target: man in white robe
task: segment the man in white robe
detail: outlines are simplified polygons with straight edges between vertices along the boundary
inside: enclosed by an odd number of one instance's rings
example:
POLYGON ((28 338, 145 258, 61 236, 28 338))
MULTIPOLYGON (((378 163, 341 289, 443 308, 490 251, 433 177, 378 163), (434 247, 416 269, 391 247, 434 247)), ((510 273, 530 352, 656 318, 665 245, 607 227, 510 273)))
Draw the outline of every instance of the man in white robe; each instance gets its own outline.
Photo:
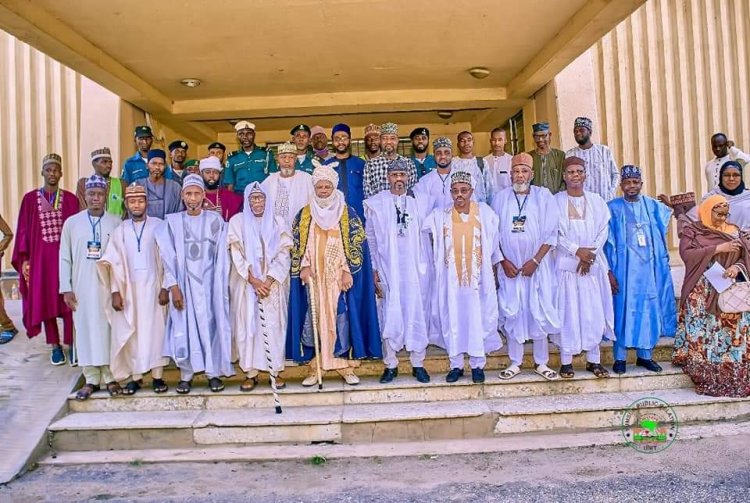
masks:
POLYGON ((259 371, 273 373, 277 389, 285 388, 285 384, 278 374, 284 369, 285 347, 292 239, 291 230, 282 217, 273 215, 274 200, 263 191, 261 183, 253 182, 245 188, 243 212, 230 219, 227 237, 232 263, 230 275, 230 310, 235 354, 238 358, 240 367, 246 374, 246 379, 240 386, 240 391, 249 392, 257 386, 259 371))
POLYGON ((376 293, 382 300, 381 336, 383 340, 383 359, 385 367, 380 383, 390 383, 398 374, 398 351, 405 347, 409 351, 413 377, 425 384, 431 380, 423 365, 428 343, 427 318, 423 296, 423 289, 427 283, 428 261, 422 242, 421 219, 417 199, 406 191, 409 165, 398 158, 388 166, 388 179, 390 188, 364 200, 367 239, 370 246, 376 293))
POLYGON ((547 188, 530 185, 534 175, 532 157, 525 152, 512 157, 511 165, 512 186, 500 191, 493 199, 492 208, 499 217, 499 239, 502 256, 501 263, 502 271, 498 270, 498 298, 501 324, 506 336, 510 366, 498 374, 501 379, 508 380, 520 373, 524 354, 524 343, 529 340, 533 341, 533 355, 536 373, 549 380, 557 379, 557 373, 548 367, 549 355, 548 334, 559 332, 560 324, 556 301, 554 257, 549 253, 557 244, 557 228, 559 219, 553 197, 547 188))
POLYGON ((423 225, 423 231, 432 235, 433 251, 431 272, 435 278, 433 289, 433 302, 440 315, 440 323, 443 346, 448 353, 451 369, 446 378, 446 382, 455 382, 464 374, 464 356, 468 353, 473 383, 484 383, 484 369, 487 353, 499 349, 502 345, 498 330, 498 309, 493 268, 499 261, 498 234, 498 217, 486 204, 472 201, 473 188, 472 175, 464 171, 456 171, 451 176, 451 192, 454 202, 451 207, 434 209, 423 225))
POLYGON ((297 159, 296 145, 286 142, 278 147, 277 155, 279 171, 271 174, 262 183, 262 190, 275 205, 269 209, 273 211, 274 215, 282 218, 291 230, 293 220, 303 207, 309 204, 314 192, 311 175, 303 171, 296 171, 295 166, 297 159))
POLYGON ((97 264, 101 281, 110 280, 111 302, 105 304, 106 314, 112 328, 111 361, 110 367, 115 380, 128 381, 123 390, 124 395, 133 395, 143 386, 143 375, 151 372, 153 392, 163 393, 169 390, 163 378, 163 368, 169 360, 162 356, 166 323, 166 306, 169 300, 167 291, 162 289, 163 267, 156 240, 157 233, 163 224, 161 219, 147 216, 147 190, 138 184, 132 184, 125 189, 125 205, 130 218, 118 226, 113 233, 106 251, 97 264))
POLYGON ((505 128, 497 127, 490 132, 490 140, 491 152, 483 158, 484 166, 484 173, 486 192, 486 203, 491 206, 493 199, 497 193, 511 185, 511 155, 505 152, 505 147, 507 140, 505 128))
POLYGON ((562 378, 574 378, 572 360, 574 355, 586 351, 586 370, 598 377, 608 377, 608 372, 600 363, 600 343, 604 337, 614 340, 614 319, 613 300, 608 278, 609 267, 604 252, 604 246, 608 239, 610 213, 606 202, 597 194, 583 190, 586 177, 586 161, 577 157, 565 158, 563 176, 567 189, 554 195, 560 219, 557 253, 558 285, 558 304, 561 320, 561 332, 552 339, 560 348, 562 365, 559 373, 562 378))
POLYGON ((94 175, 85 182, 86 209, 67 219, 62 229, 59 263, 59 290, 67 306, 72 310, 75 330, 75 346, 79 364, 82 368, 86 384, 77 392, 76 399, 85 400, 104 383, 111 396, 119 394, 123 391, 110 372, 110 326, 105 313, 105 304, 109 296, 109 280, 105 277, 104 283, 99 281, 96 262, 100 259, 116 227, 121 223, 122 219, 105 211, 107 181, 99 175, 94 175))
POLYGON ((226 224, 217 212, 201 210, 205 194, 204 182, 199 175, 191 174, 183 180, 182 197, 187 211, 167 215, 158 242, 164 268, 164 288, 169 290, 172 302, 169 307, 167 329, 165 340, 164 355, 172 358, 180 370, 180 381, 175 389, 179 394, 190 393, 194 373, 205 372, 211 392, 219 392, 225 388, 220 376, 233 376, 234 370, 231 361, 231 330, 229 320, 229 256, 226 237, 226 224))

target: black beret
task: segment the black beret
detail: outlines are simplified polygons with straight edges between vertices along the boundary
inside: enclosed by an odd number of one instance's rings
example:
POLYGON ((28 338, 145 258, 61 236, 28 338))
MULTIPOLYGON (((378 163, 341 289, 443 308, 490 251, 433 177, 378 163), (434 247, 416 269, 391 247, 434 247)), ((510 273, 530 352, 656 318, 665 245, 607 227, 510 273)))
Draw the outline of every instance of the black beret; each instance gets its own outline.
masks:
POLYGON ((425 127, 421 127, 414 129, 409 136, 412 140, 415 136, 419 135, 423 135, 429 137, 430 135, 429 130, 425 127))

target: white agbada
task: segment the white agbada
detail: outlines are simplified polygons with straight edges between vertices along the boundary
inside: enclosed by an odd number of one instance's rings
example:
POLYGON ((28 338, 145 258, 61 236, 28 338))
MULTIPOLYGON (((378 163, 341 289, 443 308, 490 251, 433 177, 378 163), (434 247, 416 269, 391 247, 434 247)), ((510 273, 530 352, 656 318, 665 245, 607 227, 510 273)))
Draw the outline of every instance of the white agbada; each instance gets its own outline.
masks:
POLYGON ((119 218, 105 211, 101 218, 90 216, 86 209, 65 220, 62 231, 60 248, 59 293, 71 292, 75 294, 78 303, 73 315, 75 330, 75 345, 79 365, 83 367, 92 366, 96 367, 110 365, 110 326, 105 313, 105 306, 110 300, 109 278, 105 277, 104 282, 100 282, 97 270, 96 259, 88 258, 89 242, 98 240, 101 244, 101 253, 103 254, 116 227, 123 221, 119 218))
POLYGON ((598 194, 586 191, 582 197, 570 197, 564 190, 554 196, 560 218, 558 244, 556 251, 558 275, 558 304, 561 320, 560 334, 552 338, 553 342, 560 347, 562 352, 574 355, 591 350, 599 345, 604 337, 614 341, 614 316, 612 295, 608 279, 609 268, 603 248, 608 238, 610 213, 607 204, 598 194), (588 275, 582 275, 576 272, 579 262, 575 254, 579 247, 591 248, 595 249, 596 258, 588 275))
POLYGON ((409 351, 424 351, 428 344, 428 321, 426 311, 426 289, 428 285, 428 261, 423 244, 421 226, 424 219, 415 197, 406 195, 398 196, 385 190, 363 201, 366 220, 366 235, 370 248, 373 271, 378 272, 384 296, 381 324, 381 336, 395 352, 405 347, 409 351), (403 226, 397 222, 398 216, 397 209, 402 215, 406 215, 403 226))
POLYGON ((110 302, 105 302, 106 315, 111 325, 112 334, 111 359, 110 368, 116 380, 121 381, 134 375, 143 374, 167 364, 169 360, 162 356, 166 324, 166 307, 159 305, 158 298, 163 279, 163 269, 156 241, 156 234, 164 221, 155 217, 147 217, 145 221, 138 223, 127 219, 114 230, 106 251, 98 262, 99 276, 102 283, 109 277, 111 293, 119 292, 123 299, 123 310, 118 312, 113 309, 110 302))
MULTIPOLYGON (((309 204, 314 194, 314 188, 311 175, 302 171, 295 171, 293 176, 284 179, 279 172, 270 174, 261 184, 262 190, 274 202, 273 207, 265 206, 273 210, 274 215, 283 218, 290 230, 294 219, 301 209, 305 206, 309 204)), ((245 200, 245 207, 247 204, 247 200, 245 200)))
POLYGON ((208 377, 230 376, 234 374, 234 368, 231 362, 231 328, 229 320, 229 256, 226 236, 227 225, 218 213, 211 211, 201 211, 199 215, 191 216, 186 211, 167 215, 157 237, 164 270, 164 286, 167 290, 176 285, 180 287, 184 300, 184 309, 178 311, 170 299, 163 356, 169 356, 181 370, 181 379, 189 380, 194 373, 204 371, 208 377))
MULTIPOLYGON (((520 275, 509 279, 499 266, 497 271, 499 284, 498 293, 500 324, 506 335, 521 343, 530 340, 544 339, 549 335, 560 331, 560 319, 557 308, 556 274, 554 254, 550 249, 531 278, 520 275)), ((511 186, 498 193, 493 202, 492 208, 499 217, 499 242, 502 255, 519 269, 536 254, 542 245, 556 246, 559 218, 555 201, 549 189, 532 185, 527 196, 516 194, 511 186), (524 232, 513 232, 513 218, 520 214, 526 216, 524 232)))
MULTIPOLYGON (((437 168, 435 168, 421 178, 412 190, 414 194, 420 197, 424 202, 426 215, 430 214, 436 209, 442 209, 454 206, 450 190, 451 188, 451 176, 454 171, 453 169, 444 175, 440 174, 437 168)), ((472 180, 476 180, 478 169, 471 170, 472 180)), ((476 191, 472 196, 472 201, 478 201, 476 191)))
POLYGON ((273 198, 266 194, 266 208, 262 217, 254 216, 247 200, 251 191, 263 187, 256 182, 245 187, 243 212, 230 218, 227 238, 232 264, 230 275, 230 308, 233 339, 233 360, 238 358, 240 366, 244 372, 270 370, 264 349, 263 328, 260 317, 259 300, 255 290, 247 280, 249 270, 253 276, 264 281, 269 276, 276 280, 271 287, 269 296, 261 300, 264 313, 265 328, 271 350, 272 370, 278 372, 284 369, 285 347, 287 324, 292 238, 290 229, 283 218, 273 214, 273 198))
POLYGON ((500 191, 512 185, 511 176, 511 163, 512 157, 509 153, 504 153, 500 156, 496 156, 491 153, 483 158, 484 164, 484 174, 486 193, 486 203, 491 206, 494 198, 500 191))
MULTIPOLYGON (((474 357, 481 357, 503 346, 498 331, 498 309, 492 265, 499 262, 498 233, 498 217, 486 204, 472 202, 472 208, 477 208, 480 231, 473 236, 473 248, 481 247, 481 254, 472 254, 471 275, 460 284, 456 264, 453 237, 453 217, 462 218, 452 207, 433 211, 423 225, 423 231, 432 235, 433 250, 430 274, 434 274, 433 294, 433 311, 439 313, 442 341, 438 344, 445 349, 451 358, 464 353, 474 357)), ((468 272, 467 264, 463 264, 462 276, 468 272)))

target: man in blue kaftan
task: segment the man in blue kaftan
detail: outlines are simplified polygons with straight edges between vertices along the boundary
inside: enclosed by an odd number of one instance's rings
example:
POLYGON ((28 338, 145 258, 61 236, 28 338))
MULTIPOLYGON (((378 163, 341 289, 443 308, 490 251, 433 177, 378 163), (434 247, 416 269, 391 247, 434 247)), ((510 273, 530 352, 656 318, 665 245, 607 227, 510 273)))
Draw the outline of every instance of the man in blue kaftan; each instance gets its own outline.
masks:
POLYGON ((627 348, 635 348, 637 357, 636 364, 658 373, 663 369, 652 359, 652 351, 661 336, 674 336, 676 331, 676 306, 673 283, 670 272, 667 244, 667 233, 671 212, 668 207, 654 199, 640 194, 642 188, 641 169, 635 166, 627 165, 622 168, 620 184, 624 197, 611 200, 608 204, 611 213, 609 238, 605 246, 605 251, 610 267, 609 277, 614 297, 615 325, 614 362, 613 371, 618 374, 626 373, 627 348))

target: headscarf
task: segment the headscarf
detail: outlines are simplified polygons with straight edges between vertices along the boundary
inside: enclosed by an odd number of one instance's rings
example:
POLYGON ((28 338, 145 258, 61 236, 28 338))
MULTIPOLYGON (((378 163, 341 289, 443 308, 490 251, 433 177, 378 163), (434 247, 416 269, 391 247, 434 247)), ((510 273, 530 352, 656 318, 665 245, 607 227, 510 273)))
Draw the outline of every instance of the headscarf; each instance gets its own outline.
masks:
POLYGON ((713 208, 722 203, 728 204, 727 198, 720 194, 715 194, 705 199, 698 207, 698 215, 701 222, 707 228, 730 234, 738 231, 737 227, 725 221, 721 226, 714 226, 712 222, 712 212, 713 208))
MULTIPOLYGON (((315 194, 310 205, 311 211, 311 215, 316 224, 325 230, 333 229, 338 227, 341 216, 346 209, 346 205, 344 201, 344 195, 340 190, 334 189, 333 193, 328 198, 320 198, 315 194)), ((312 182, 314 186, 320 181, 329 181, 335 188, 338 183, 339 177, 335 170, 328 165, 322 165, 315 168, 312 175, 312 182)))
POLYGON ((734 196, 740 194, 745 191, 745 186, 743 178, 742 180, 743 170, 742 166, 738 161, 731 160, 724 163, 721 167, 719 173, 719 188, 723 194, 734 196), (738 170, 740 174, 741 183, 738 187, 733 190, 727 189, 723 184, 722 176, 724 171, 729 168, 734 168, 738 170))
POLYGON ((264 243, 268 262, 278 253, 280 229, 276 229, 274 214, 274 202, 271 197, 257 181, 247 185, 244 191, 243 220, 243 241, 245 253, 245 257, 252 267, 252 275, 259 279, 263 278, 262 264, 264 243), (265 197, 265 209, 262 217, 257 217, 253 214, 249 200, 249 196, 254 193, 262 193, 265 197))

